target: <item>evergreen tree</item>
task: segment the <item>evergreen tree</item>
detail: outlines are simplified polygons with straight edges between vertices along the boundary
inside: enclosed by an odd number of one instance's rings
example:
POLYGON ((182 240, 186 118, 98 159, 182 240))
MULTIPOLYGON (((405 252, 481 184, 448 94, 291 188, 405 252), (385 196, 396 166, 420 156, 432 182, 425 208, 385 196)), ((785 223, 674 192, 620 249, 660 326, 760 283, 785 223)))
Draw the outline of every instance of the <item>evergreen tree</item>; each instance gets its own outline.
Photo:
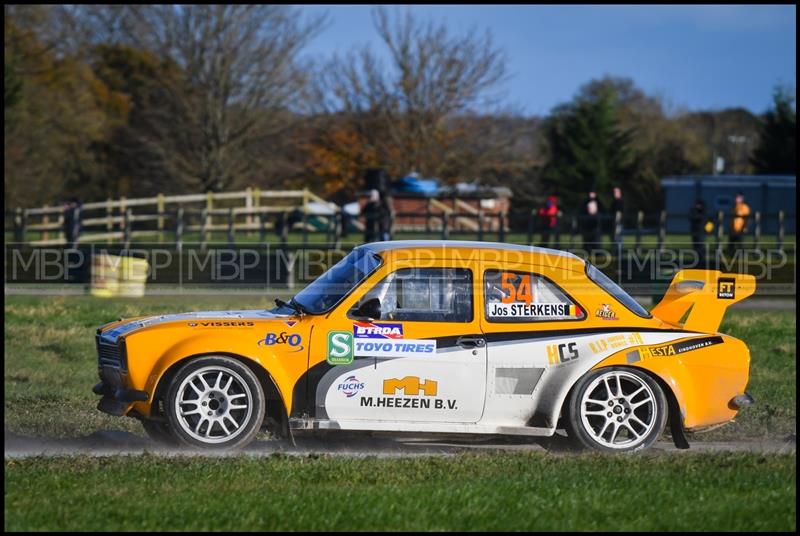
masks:
POLYGON ((556 193, 562 198, 562 206, 576 208, 591 189, 597 191, 604 205, 608 205, 612 188, 616 185, 627 183, 636 171, 635 155, 631 147, 632 131, 621 127, 613 91, 609 89, 590 96, 580 96, 570 103, 556 108, 545 124, 545 136, 549 149, 549 160, 543 171, 543 181, 549 192, 556 193))
POLYGON ((765 115, 760 134, 760 141, 751 160, 757 173, 768 174, 796 174, 796 115, 795 100, 792 94, 785 89, 779 87, 774 91, 773 104, 774 108, 769 110, 765 115))

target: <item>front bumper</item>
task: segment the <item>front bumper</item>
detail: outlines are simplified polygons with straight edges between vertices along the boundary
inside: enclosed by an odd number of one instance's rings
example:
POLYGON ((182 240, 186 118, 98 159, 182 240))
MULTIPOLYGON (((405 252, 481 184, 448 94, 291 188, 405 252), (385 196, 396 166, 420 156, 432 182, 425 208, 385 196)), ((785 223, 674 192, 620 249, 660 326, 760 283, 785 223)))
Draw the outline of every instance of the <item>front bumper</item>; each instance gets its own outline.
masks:
POLYGON ((127 388, 121 373, 118 369, 111 367, 100 367, 100 374, 101 381, 94 386, 92 390, 95 394, 103 396, 98 404, 97 409, 105 413, 116 416, 124 416, 129 410, 131 405, 135 402, 147 401, 149 397, 147 392, 127 388))

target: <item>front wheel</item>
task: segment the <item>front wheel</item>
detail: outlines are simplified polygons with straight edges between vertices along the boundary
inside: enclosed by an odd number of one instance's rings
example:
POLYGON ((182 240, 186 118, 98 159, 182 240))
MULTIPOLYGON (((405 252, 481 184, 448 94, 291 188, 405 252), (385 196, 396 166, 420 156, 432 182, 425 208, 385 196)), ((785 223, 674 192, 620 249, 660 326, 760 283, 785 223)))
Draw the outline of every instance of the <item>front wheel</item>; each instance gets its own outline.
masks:
POLYGON ((179 370, 170 383, 165 403, 165 411, 171 431, 181 443, 189 446, 213 449, 229 449, 240 448, 251 442, 259 431, 265 415, 265 397, 259 380, 249 368, 235 359, 219 356, 209 356, 191 360, 179 370))
POLYGON ((667 416, 667 399, 661 387, 648 375, 638 370, 620 367, 610 367, 591 371, 578 381, 573 390, 568 407, 567 430, 570 437, 583 447, 597 450, 615 452, 628 452, 646 449, 660 437, 665 427, 667 416))

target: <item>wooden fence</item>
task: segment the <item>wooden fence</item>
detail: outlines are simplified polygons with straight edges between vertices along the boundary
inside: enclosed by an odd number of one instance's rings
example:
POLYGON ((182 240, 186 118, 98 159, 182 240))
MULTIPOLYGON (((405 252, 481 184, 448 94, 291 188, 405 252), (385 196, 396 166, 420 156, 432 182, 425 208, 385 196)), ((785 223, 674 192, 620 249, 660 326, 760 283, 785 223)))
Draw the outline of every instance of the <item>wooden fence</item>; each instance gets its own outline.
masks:
MULTIPOLYGON (((336 205, 307 190, 263 191, 253 187, 243 191, 169 196, 162 195, 146 198, 109 200, 83 204, 74 216, 80 223, 76 243, 121 243, 126 247, 140 239, 173 245, 179 250, 190 240, 205 248, 214 236, 224 235, 226 243, 233 244, 245 236, 265 242, 269 233, 284 244, 291 232, 304 245, 311 240, 337 244, 349 233, 362 233, 365 226, 363 216, 349 217, 336 205)), ((406 235, 417 238, 448 239, 467 235, 473 239, 523 242, 530 244, 543 241, 556 247, 575 247, 585 229, 583 216, 558 213, 555 228, 542 230, 534 210, 490 213, 455 202, 452 208, 430 199, 424 212, 416 213, 396 212, 391 215, 391 229, 394 239, 406 235)), ((687 214, 647 213, 640 211, 633 214, 607 214, 593 222, 598 228, 595 235, 620 244, 627 235, 627 247, 641 248, 644 237, 654 237, 657 250, 666 248, 668 222, 674 218, 687 221, 687 214)), ((64 206, 17 209, 6 213, 6 232, 13 233, 14 242, 38 246, 67 244, 64 232, 64 206)), ((795 215, 783 213, 765 214, 755 211, 750 221, 748 236, 752 247, 759 248, 767 235, 763 231, 763 223, 768 217, 774 230, 772 243, 782 250, 786 240, 786 221, 795 215)), ((719 212, 711 217, 714 223, 713 243, 720 250, 726 242, 730 214, 719 212)))

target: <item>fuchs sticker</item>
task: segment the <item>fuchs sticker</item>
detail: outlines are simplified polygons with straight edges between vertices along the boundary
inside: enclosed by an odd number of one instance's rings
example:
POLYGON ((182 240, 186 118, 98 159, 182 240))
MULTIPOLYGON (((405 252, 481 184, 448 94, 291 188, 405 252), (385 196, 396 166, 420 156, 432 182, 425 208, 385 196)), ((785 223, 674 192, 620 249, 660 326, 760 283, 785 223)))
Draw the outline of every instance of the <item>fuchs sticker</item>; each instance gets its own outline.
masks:
POLYGON ((334 365, 346 365, 352 363, 354 355, 353 334, 347 331, 332 331, 328 333, 327 350, 327 355, 326 359, 329 364, 334 365))
POLYGON ((336 390, 345 395, 348 399, 354 396, 365 387, 365 383, 361 381, 355 376, 348 376, 342 383, 338 384, 336 390))
POLYGON ((377 339, 403 339, 403 326, 399 323, 379 323, 357 322, 353 324, 353 333, 356 338, 377 339))
POLYGON ((511 304, 501 303, 493 303, 489 304, 489 309, 488 316, 499 318, 573 318, 581 316, 581 312, 580 308, 574 305, 566 303, 548 303, 544 302, 540 303, 535 302, 530 304, 516 303, 511 304))
POLYGON ((735 299, 735 279, 727 278, 720 278, 718 281, 718 290, 717 299, 735 299))
POLYGON ((616 314, 611 308, 609 304, 602 304, 600 308, 597 309, 595 316, 607 320, 618 320, 616 314))

